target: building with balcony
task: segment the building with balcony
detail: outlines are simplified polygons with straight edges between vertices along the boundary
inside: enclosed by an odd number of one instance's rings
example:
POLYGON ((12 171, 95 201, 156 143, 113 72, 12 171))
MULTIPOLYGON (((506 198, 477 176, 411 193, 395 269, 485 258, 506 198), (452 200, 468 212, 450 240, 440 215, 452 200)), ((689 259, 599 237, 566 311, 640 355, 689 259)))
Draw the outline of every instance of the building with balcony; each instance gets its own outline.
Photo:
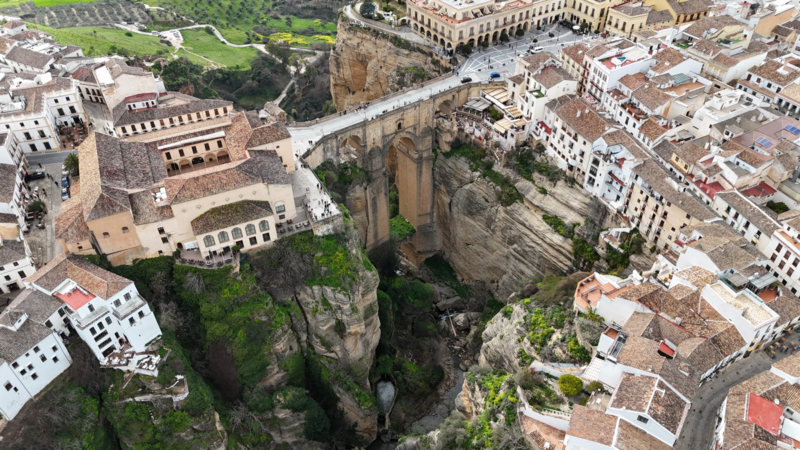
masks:
POLYGON ((610 205, 613 210, 620 211, 625 201, 631 178, 633 168, 650 157, 633 139, 626 131, 616 129, 601 136, 596 145, 592 147, 588 172, 583 186, 594 195, 602 199, 610 205))
MULTIPOLYGON (((445 49, 454 49, 463 45, 468 45, 474 48, 485 41, 498 42, 502 34, 513 36, 518 29, 529 30, 534 6, 532 1, 516 0, 497 2, 486 0, 476 0, 469 3, 455 0, 420 0, 408 2, 406 14, 413 32, 445 49)), ((537 4, 537 9, 543 4, 537 4)))
POLYGON ((738 80, 737 88, 769 104, 776 103, 779 99, 776 95, 797 81, 800 76, 800 60, 791 58, 784 61, 778 60, 772 60, 751 68, 747 72, 743 79, 738 80))
POLYGON ((58 130, 64 126, 70 126, 79 122, 88 124, 88 117, 78 96, 77 88, 72 80, 63 78, 52 78, 48 72, 31 79, 15 77, 10 80, 11 86, 6 94, 0 95, 0 130, 13 133, 15 140, 25 153, 62 148, 58 130))
POLYGON ((668 249, 683 227, 710 220, 716 219, 717 215, 702 202, 687 192, 687 185, 670 174, 656 162, 650 159, 633 168, 625 203, 621 213, 630 220, 632 226, 637 227, 643 236, 659 248, 668 249))
POLYGON ((761 113, 757 110, 760 104, 767 105, 758 101, 748 100, 748 96, 742 91, 738 90, 724 89, 711 94, 704 106, 699 109, 692 118, 690 132, 696 137, 701 137, 709 135, 712 131, 712 127, 723 122, 733 119, 740 116, 747 117, 759 117, 761 113))
MULTIPOLYGON (((561 63, 547 52, 543 52, 529 56, 517 57, 515 75, 507 78, 508 97, 527 121, 540 121, 544 116, 545 105, 552 100, 565 95, 575 95, 577 91, 577 81, 567 72, 559 67, 561 63)), ((528 127, 539 138, 538 127, 528 127)))

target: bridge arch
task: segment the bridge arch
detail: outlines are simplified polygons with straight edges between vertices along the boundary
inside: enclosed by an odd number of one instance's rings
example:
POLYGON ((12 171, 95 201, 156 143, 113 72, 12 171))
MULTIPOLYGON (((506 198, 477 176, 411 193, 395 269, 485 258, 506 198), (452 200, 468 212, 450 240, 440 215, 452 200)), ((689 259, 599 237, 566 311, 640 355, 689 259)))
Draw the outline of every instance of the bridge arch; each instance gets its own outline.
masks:
POLYGON ((455 111, 456 107, 453 101, 449 99, 445 99, 445 100, 438 104, 436 108, 436 112, 437 112, 450 118, 455 111))
POLYGON ((339 153, 339 159, 341 162, 354 163, 364 154, 364 146, 361 137, 354 134, 346 136, 339 141, 338 149, 339 153))

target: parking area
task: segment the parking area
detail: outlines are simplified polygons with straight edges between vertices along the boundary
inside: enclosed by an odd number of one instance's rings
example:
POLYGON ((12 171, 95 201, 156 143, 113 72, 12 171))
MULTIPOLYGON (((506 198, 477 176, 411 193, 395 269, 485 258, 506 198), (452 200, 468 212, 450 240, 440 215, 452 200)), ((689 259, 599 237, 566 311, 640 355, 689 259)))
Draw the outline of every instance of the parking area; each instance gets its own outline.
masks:
POLYGON ((60 212, 61 206, 61 168, 63 160, 69 152, 60 152, 55 154, 27 155, 30 165, 30 172, 42 171, 51 177, 28 181, 32 190, 38 188, 40 195, 40 200, 44 203, 46 210, 42 218, 43 228, 38 227, 39 219, 34 219, 30 224, 29 230, 25 235, 38 269, 46 264, 63 251, 60 245, 55 238, 54 219, 60 212))

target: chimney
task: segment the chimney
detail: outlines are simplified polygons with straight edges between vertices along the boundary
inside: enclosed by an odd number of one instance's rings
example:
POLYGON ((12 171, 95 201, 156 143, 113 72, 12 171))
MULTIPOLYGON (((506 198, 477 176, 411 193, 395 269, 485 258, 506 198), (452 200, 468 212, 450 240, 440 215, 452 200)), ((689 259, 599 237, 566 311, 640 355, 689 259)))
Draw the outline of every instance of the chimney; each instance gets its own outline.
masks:
POLYGON ((576 117, 579 118, 581 114, 581 110, 578 110, 577 113, 576 117))

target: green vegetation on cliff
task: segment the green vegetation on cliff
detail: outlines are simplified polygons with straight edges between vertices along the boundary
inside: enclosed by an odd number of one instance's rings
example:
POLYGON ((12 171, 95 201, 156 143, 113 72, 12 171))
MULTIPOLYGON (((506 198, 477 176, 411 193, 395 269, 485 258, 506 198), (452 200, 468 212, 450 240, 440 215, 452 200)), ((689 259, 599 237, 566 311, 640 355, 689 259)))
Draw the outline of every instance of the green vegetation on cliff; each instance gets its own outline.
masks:
POLYGON ((442 154, 447 158, 454 156, 461 156, 471 161, 470 170, 480 172, 482 176, 486 178, 496 185, 501 188, 500 203, 503 206, 509 206, 518 201, 522 201, 522 196, 517 190, 513 183, 505 176, 493 170, 494 164, 493 158, 488 153, 486 149, 470 142, 462 142, 456 138, 451 144, 451 151, 442 154))

